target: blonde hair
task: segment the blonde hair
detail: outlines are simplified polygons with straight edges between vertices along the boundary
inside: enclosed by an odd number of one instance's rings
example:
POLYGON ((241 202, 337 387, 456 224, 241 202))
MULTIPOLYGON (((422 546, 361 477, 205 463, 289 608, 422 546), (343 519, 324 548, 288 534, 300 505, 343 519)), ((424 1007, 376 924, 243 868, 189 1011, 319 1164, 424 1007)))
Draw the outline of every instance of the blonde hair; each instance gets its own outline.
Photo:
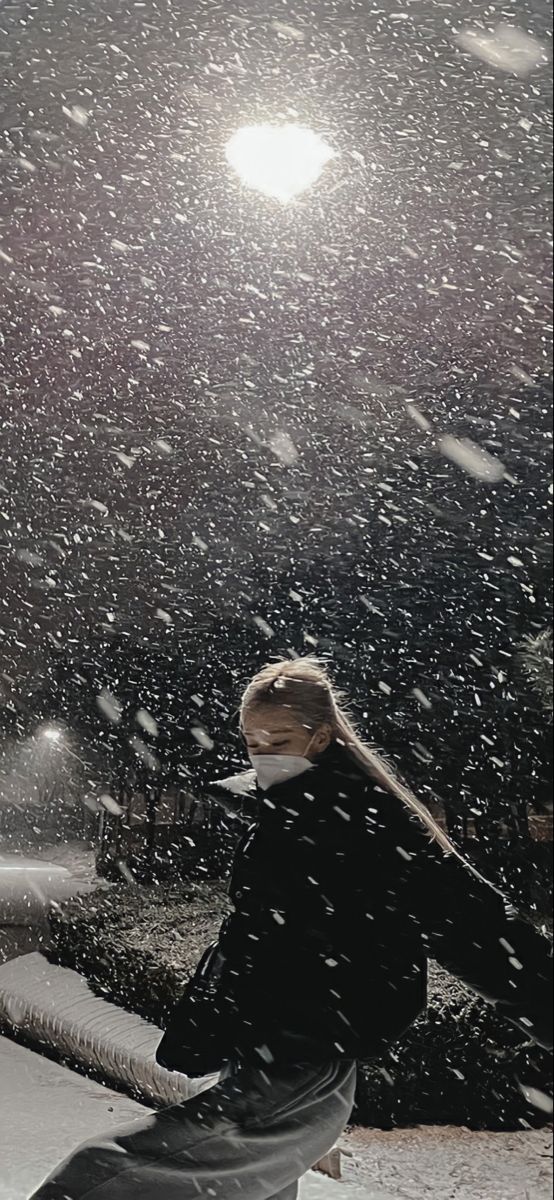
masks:
POLYGON ((241 701, 241 724, 246 711, 264 705, 287 708, 299 723, 314 731, 326 724, 331 727, 333 740, 343 747, 348 757, 366 774, 385 790, 399 797, 413 813, 417 814, 431 836, 449 854, 457 854, 455 847, 424 805, 398 777, 394 768, 387 763, 384 757, 369 746, 358 733, 346 707, 346 701, 330 680, 326 667, 313 656, 294 660, 284 660, 267 665, 254 677, 246 688, 241 701))

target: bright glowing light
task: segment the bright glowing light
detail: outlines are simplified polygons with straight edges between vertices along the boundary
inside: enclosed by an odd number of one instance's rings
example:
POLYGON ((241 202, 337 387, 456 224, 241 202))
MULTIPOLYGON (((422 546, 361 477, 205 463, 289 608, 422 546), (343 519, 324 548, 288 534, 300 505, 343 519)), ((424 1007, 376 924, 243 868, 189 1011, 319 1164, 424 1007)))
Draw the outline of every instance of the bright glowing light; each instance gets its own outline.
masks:
POLYGON ((226 147, 227 160, 246 186, 286 203, 309 187, 316 183, 326 165, 336 154, 318 134, 309 129, 292 124, 278 125, 264 124, 242 128, 231 138, 226 147))
POLYGON ((51 742, 56 743, 60 741, 62 737, 60 730, 52 727, 47 727, 41 731, 41 736, 51 742))

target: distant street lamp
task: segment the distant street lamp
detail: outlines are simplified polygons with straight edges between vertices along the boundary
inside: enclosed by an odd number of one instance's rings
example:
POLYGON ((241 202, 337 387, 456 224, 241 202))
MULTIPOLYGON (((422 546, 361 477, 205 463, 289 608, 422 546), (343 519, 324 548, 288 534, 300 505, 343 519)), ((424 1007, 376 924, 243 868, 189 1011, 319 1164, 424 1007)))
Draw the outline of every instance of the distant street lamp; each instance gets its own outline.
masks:
POLYGON ((40 736, 50 742, 55 743, 61 742, 62 737, 62 732, 54 727, 49 726, 40 730, 40 736))
POLYGON ((57 746, 64 754, 74 759, 83 766, 85 765, 83 759, 70 748, 69 741, 71 734, 70 730, 61 729, 53 725, 40 726, 37 733, 39 740, 45 740, 53 746, 57 746))
POLYGON ((277 125, 264 124, 244 127, 232 136, 226 147, 226 159, 246 185, 285 204, 317 182, 326 164, 337 155, 322 137, 310 129, 292 124, 277 125))

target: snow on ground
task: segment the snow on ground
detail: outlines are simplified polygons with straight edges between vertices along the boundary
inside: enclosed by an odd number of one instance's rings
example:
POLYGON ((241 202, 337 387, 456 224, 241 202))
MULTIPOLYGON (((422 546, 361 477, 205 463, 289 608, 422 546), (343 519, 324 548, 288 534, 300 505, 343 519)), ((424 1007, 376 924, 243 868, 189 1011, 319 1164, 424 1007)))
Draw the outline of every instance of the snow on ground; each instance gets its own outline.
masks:
POLYGON ((64 868, 71 874, 72 878, 89 882, 97 881, 97 877, 95 861, 96 851, 89 843, 74 840, 60 842, 54 845, 47 845, 36 851, 35 856, 38 860, 64 868))
POLYGON ((11 924, 30 925, 40 923, 48 906, 53 902, 60 902, 92 887, 94 875, 90 852, 75 853, 72 857, 56 853, 56 848, 50 848, 50 853, 44 855, 0 854, 0 924, 7 925, 11 924))
POLYGON ((116 1121, 123 1124, 144 1113, 143 1107, 127 1098, 78 1075, 4 1038, 0 1038, 0 1126, 1 1132, 0 1179, 0 1200, 26 1200, 53 1167, 80 1142, 88 1137, 105 1132, 116 1121))
MULTIPOLYGON (((346 1161, 344 1171, 346 1181, 358 1184, 367 1200, 390 1198, 397 1200, 552 1200, 552 1129, 511 1133, 473 1132, 459 1127, 416 1127, 390 1132, 362 1129, 355 1129, 341 1139, 341 1144, 355 1157, 346 1161)), ((351 1195, 345 1182, 344 1200, 351 1195)))
MULTIPOLYGON (((26 1200, 55 1165, 83 1140, 102 1134, 118 1125, 122 1126, 147 1113, 147 1109, 122 1095, 78 1075, 4 1038, 0 1038, 0 1119, 1 1141, 0 1176, 0 1200, 26 1200)), ((381 1200, 382 1194, 349 1184, 346 1190, 322 1177, 311 1175, 302 1186, 301 1200, 381 1200)))
MULTIPOLYGON (((343 1182, 336 1183, 311 1173, 301 1185, 301 1200, 548 1200, 552 1193, 552 1140, 548 1130, 510 1134, 477 1134, 454 1128, 423 1128, 389 1133, 356 1129, 345 1135, 341 1142, 352 1156, 345 1159, 343 1182)), ((0 1037, 0 1128, 3 1134, 0 1173, 0 1200, 26 1200, 55 1164, 83 1140, 124 1124, 148 1111, 131 1100, 74 1073, 6 1039, 0 1037)))

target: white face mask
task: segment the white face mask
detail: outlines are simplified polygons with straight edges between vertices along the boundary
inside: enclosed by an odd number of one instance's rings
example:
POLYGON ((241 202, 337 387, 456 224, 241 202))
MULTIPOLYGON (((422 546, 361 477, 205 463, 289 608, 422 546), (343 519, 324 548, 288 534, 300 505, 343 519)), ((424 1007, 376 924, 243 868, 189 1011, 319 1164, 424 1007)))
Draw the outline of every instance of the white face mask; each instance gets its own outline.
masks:
POLYGON ((264 755, 253 755, 249 758, 256 773, 258 785, 264 791, 279 783, 302 774, 311 769, 314 765, 311 761, 302 756, 271 754, 264 755))
POLYGON ((265 792, 275 785, 300 775, 313 768, 315 764, 306 756, 314 739, 310 739, 304 756, 295 755, 279 754, 250 755, 250 760, 256 773, 258 785, 265 792))

